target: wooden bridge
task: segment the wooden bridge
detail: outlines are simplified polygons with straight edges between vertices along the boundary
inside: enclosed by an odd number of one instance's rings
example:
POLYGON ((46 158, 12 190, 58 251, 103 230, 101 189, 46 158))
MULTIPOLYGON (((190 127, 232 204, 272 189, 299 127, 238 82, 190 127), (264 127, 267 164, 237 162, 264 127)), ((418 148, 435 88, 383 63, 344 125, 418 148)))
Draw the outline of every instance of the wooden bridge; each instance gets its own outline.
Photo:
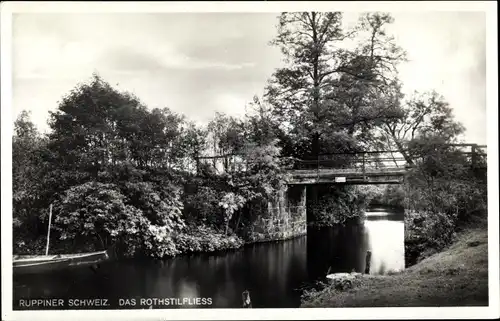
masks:
MULTIPOLYGON (((337 184, 399 184, 403 182, 405 174, 412 167, 399 151, 392 151, 362 151, 358 152, 325 154, 305 159, 298 159, 291 157, 281 157, 290 176, 288 183, 290 185, 337 184)), ((197 158, 198 167, 202 163, 208 163, 219 172, 226 172, 245 171, 249 164, 241 155, 223 155, 221 156, 206 156, 197 158)), ((445 146, 452 147, 459 153, 465 156, 472 167, 485 167, 486 145, 468 144, 450 144, 445 146)), ((414 157, 414 162, 423 157, 414 157)))
POLYGON ((294 168, 289 171, 291 177, 289 184, 297 185, 304 184, 308 185, 315 184, 401 184, 408 169, 405 159, 401 156, 395 156, 395 151, 371 151, 369 152, 343 153, 320 155, 315 159, 299 160, 294 160, 294 168))

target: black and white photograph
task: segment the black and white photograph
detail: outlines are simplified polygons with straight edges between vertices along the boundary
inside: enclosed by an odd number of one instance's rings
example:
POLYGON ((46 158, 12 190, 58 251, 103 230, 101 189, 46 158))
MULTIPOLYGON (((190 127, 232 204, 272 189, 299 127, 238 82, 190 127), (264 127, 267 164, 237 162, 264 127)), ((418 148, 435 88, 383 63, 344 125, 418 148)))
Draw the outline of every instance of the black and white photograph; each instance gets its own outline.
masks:
POLYGON ((235 319, 249 318, 314 319, 406 317, 499 317, 498 158, 498 64, 496 2, 322 2, 228 1, 196 3, 176 2, 2 3, 2 320, 47 319, 235 319))

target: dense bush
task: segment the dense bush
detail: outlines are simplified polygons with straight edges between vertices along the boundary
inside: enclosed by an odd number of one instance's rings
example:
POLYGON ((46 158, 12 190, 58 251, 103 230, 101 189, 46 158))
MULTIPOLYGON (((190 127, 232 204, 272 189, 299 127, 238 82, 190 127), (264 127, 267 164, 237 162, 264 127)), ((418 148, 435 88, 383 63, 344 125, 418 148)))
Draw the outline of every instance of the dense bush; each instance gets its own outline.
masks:
POLYGON ((386 191, 387 186, 381 185, 358 185, 360 186, 356 186, 356 188, 357 192, 364 195, 368 204, 379 205, 385 205, 384 202, 384 194, 386 191))
POLYGON ((452 242, 456 232, 476 220, 485 220, 487 213, 487 204, 484 191, 474 185, 451 181, 446 183, 442 182, 440 188, 429 189, 413 188, 408 197, 411 204, 405 214, 405 248, 407 259, 407 264, 411 264, 433 253, 441 250, 452 242))
POLYGON ((184 218, 193 223, 198 223, 214 227, 223 225, 222 210, 218 205, 221 198, 220 193, 215 187, 202 185, 193 187, 194 191, 188 191, 183 195, 184 211, 184 218))
MULTIPOLYGON (((178 248, 174 239, 175 233, 171 227, 166 225, 162 226, 155 225, 151 224, 145 230, 141 232, 140 239, 142 239, 143 244, 140 244, 140 250, 142 254, 148 257, 161 259, 162 258, 170 256, 174 256, 182 252, 178 248)), ((137 254, 132 252, 129 254, 137 254)))
POLYGON ((223 233, 218 232, 211 228, 203 226, 198 226, 194 227, 189 227, 182 233, 175 236, 174 240, 178 251, 182 253, 205 252, 212 252, 217 251, 237 248, 241 247, 244 243, 242 239, 235 235, 227 236, 223 233))
POLYGON ((405 239, 406 263, 410 265, 427 256, 448 246, 453 240, 455 233, 475 220, 485 219, 487 212, 487 192, 485 182, 480 178, 476 177, 469 161, 453 150, 447 151, 443 148, 431 148, 426 145, 424 156, 407 178, 405 188, 406 192, 405 239))
POLYGON ((399 185, 386 184, 388 185, 364 185, 356 186, 357 192, 364 195, 368 204, 372 205, 376 205, 389 206, 395 208, 404 208, 405 196, 405 192, 402 186, 398 184, 399 185))
POLYGON ((308 212, 311 217, 309 224, 315 226, 332 226, 340 224, 345 224, 351 221, 363 218, 364 212, 367 205, 367 200, 366 195, 362 193, 358 193, 356 188, 352 186, 342 186, 344 187, 335 186, 325 190, 319 189, 316 191, 320 193, 316 202, 314 200, 308 201, 308 212))
POLYGON ((94 182, 91 182, 72 187, 54 204, 54 230, 58 232, 59 239, 63 240, 76 238, 77 235, 88 236, 92 238, 96 238, 100 241, 103 248, 108 247, 111 243, 123 238, 137 234, 147 222, 141 211, 134 207, 125 204, 125 196, 121 193, 117 187, 111 184, 105 184, 94 182))
MULTIPOLYGON (((37 239, 32 239, 26 238, 16 233, 18 231, 14 230, 14 236, 13 253, 20 255, 40 255, 45 254, 46 238, 40 237, 37 239)), ((49 248, 53 249, 53 245, 49 248)))
POLYGON ((407 265, 412 265, 416 263, 420 260, 433 254, 443 249, 453 241, 456 233, 456 215, 440 212, 424 211, 426 210, 418 211, 407 210, 405 213, 405 260, 407 265))
POLYGON ((185 218, 191 224, 200 224, 223 231, 226 236, 233 227, 240 236, 245 236, 248 231, 249 223, 254 215, 249 210, 250 204, 259 204, 275 197, 278 190, 284 186, 287 175, 279 158, 280 149, 276 145, 277 141, 270 141, 264 146, 253 143, 246 143, 239 147, 242 154, 240 160, 229 162, 223 166, 232 167, 245 167, 245 171, 227 172, 218 175, 208 172, 203 172, 202 177, 187 182, 183 199, 185 206, 184 210, 185 218))
POLYGON ((160 186, 151 182, 126 182, 122 191, 127 197, 126 203, 141 210, 143 215, 154 225, 165 226, 170 226, 178 228, 182 228, 184 223, 181 218, 183 208, 183 204, 181 200, 181 189, 165 180, 160 186))
POLYGON ((400 185, 387 185, 383 195, 382 202, 380 202, 384 205, 387 205, 396 208, 404 208, 405 200, 405 192, 402 186, 400 185))
MULTIPOLYGON (((172 207, 165 199, 161 199, 152 189, 150 185, 145 183, 132 186, 136 193, 130 193, 130 195, 140 197, 132 199, 135 206, 126 203, 130 202, 115 185, 95 182, 89 182, 70 188, 54 205, 54 228, 60 240, 72 240, 78 237, 87 237, 91 239, 97 239, 100 244, 101 249, 106 249, 115 244, 119 244, 123 255, 130 256, 140 252, 156 257, 176 254, 175 246, 171 240, 173 234, 183 228, 184 224, 180 218, 180 208, 172 207)), ((169 203, 176 203, 175 193, 169 203)))

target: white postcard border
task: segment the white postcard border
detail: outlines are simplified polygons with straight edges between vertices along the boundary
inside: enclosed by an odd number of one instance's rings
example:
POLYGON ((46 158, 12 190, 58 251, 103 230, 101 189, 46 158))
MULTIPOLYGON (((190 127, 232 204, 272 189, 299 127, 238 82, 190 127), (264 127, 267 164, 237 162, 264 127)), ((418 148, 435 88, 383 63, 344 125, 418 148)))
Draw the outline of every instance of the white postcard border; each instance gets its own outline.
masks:
POLYGON ((387 1, 339 2, 272 2, 258 1, 236 2, 180 2, 2 2, 1 7, 1 135, 2 207, 1 215, 2 225, 2 320, 30 320, 79 319, 99 320, 118 319, 122 320, 195 319, 219 319, 223 320, 244 319, 375 319, 455 318, 459 319, 472 318, 491 318, 499 315, 499 236, 498 232, 499 220, 498 191, 498 95, 497 3, 492 1, 391 2, 387 1), (189 309, 167 310, 142 310, 84 311, 80 310, 64 311, 12 311, 12 134, 12 59, 11 55, 12 27, 12 14, 22 12, 185 12, 270 12, 315 10, 322 11, 360 11, 359 7, 366 11, 482 11, 487 13, 487 102, 488 162, 488 215, 489 229, 488 233, 489 269, 489 307, 425 308, 369 308, 255 309, 189 309))

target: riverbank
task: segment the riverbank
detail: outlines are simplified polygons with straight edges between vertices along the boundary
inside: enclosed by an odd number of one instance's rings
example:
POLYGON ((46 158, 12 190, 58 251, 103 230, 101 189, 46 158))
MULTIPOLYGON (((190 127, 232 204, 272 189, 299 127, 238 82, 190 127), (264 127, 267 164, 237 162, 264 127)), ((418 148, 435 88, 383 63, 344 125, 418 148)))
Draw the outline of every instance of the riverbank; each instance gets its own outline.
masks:
MULTIPOLYGON (((183 254, 202 253, 210 253, 220 251, 231 250, 240 248, 248 243, 236 235, 226 235, 214 229, 201 225, 197 226, 186 227, 182 232, 175 235, 171 238, 170 243, 166 244, 172 249, 163 256, 159 257, 150 256, 152 258, 168 258, 183 254)), ((106 249, 91 242, 75 244, 70 241, 53 240, 50 245, 50 252, 59 254, 82 253, 96 251, 106 249)), ((22 242, 22 247, 17 244, 14 248, 13 255, 42 255, 45 253, 46 237, 41 237, 36 240, 31 242, 22 242)))
POLYGON ((488 253, 487 230, 486 225, 469 229, 460 233, 454 243, 445 250, 429 257, 400 273, 382 276, 366 275, 356 281, 353 288, 345 291, 337 290, 332 286, 328 286, 318 291, 310 292, 303 297, 301 307, 407 307, 440 306, 488 306, 488 253))

